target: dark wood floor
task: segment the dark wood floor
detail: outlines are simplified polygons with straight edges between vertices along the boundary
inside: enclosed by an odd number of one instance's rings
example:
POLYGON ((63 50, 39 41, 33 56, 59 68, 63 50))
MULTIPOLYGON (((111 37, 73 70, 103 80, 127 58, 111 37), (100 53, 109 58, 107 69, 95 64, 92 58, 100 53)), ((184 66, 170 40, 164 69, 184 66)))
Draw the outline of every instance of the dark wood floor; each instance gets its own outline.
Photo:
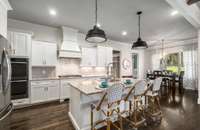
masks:
MULTIPOLYGON (((197 92, 193 91, 184 91, 186 92, 182 95, 178 94, 177 93, 175 97, 170 96, 172 95, 167 96, 163 96, 161 100, 162 108, 163 113, 164 117, 160 125, 156 124, 150 126, 139 128, 139 130, 200 130, 200 105, 197 105, 197 92)), ((47 104, 19 110, 14 111, 11 118, 11 130, 74 130, 73 126, 69 119, 68 114, 68 103, 61 103, 63 104, 55 103, 49 103, 51 104, 47 104)))

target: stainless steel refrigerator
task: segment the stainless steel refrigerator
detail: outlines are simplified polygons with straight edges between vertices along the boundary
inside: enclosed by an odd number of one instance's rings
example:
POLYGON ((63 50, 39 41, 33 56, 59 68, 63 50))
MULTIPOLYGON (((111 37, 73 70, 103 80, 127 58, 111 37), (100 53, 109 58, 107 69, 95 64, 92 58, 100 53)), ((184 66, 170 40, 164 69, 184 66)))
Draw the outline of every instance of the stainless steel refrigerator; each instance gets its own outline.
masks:
POLYGON ((10 79, 11 81, 11 68, 10 59, 8 53, 9 49, 8 51, 9 46, 7 41, 4 37, 0 35, 0 130, 9 130, 10 128, 10 115, 12 111, 13 107, 12 103, 11 102, 10 79))

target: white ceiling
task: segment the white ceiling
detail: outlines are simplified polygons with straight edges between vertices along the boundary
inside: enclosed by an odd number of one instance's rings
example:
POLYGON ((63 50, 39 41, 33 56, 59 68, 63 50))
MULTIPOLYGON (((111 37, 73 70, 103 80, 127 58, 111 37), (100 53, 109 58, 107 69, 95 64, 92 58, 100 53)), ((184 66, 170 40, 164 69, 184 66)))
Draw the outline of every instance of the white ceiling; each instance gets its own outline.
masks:
MULTIPOLYGON (((165 0, 99 0, 99 22, 102 26, 108 36, 109 39, 121 41, 130 43, 137 39, 137 18, 136 13, 139 9, 143 11, 142 22, 142 39, 152 41, 163 39, 183 39, 192 37, 196 37, 197 34, 196 31, 191 24, 190 24, 179 14, 175 16, 171 16, 170 14, 173 10, 166 2, 165 0), (128 36, 122 36, 120 32, 124 30, 128 32, 128 36)), ((81 32, 86 33, 90 29, 91 29, 94 23, 94 0, 9 0, 14 10, 8 13, 9 18, 31 22, 40 24, 44 25, 48 25, 58 27, 64 25, 79 29, 81 32), (50 8, 57 9, 57 16, 54 17, 49 15, 48 11, 50 8)))

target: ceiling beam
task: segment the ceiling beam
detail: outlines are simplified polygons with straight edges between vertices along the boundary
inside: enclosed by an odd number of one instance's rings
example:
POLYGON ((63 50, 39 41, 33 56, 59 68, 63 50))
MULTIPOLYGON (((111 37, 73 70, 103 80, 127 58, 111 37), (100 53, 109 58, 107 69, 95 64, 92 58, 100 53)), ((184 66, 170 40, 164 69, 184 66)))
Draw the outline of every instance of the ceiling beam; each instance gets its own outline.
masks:
POLYGON ((188 0, 187 3, 189 5, 193 4, 200 1, 200 0, 188 0))
POLYGON ((199 7, 195 4, 189 6, 185 0, 166 0, 174 9, 178 10, 180 14, 184 16, 195 28, 199 29, 200 27, 200 11, 199 7))

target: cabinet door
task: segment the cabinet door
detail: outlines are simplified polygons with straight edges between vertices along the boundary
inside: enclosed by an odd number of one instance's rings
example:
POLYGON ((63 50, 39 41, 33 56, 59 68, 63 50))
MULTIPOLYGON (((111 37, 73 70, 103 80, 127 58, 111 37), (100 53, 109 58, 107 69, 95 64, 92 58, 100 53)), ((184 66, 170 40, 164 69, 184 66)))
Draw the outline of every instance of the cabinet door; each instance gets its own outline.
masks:
POLYGON ((14 51, 14 54, 12 55, 17 56, 28 56, 28 43, 29 45, 28 36, 26 34, 20 33, 14 33, 13 38, 14 36, 13 44, 12 44, 13 46, 12 47, 14 51))
POLYGON ((105 51, 106 49, 106 65, 108 65, 108 64, 113 62, 113 49, 110 47, 106 47, 105 51))
POLYGON ((34 41, 32 44, 32 66, 43 66, 44 64, 44 53, 43 44, 38 43, 34 41))
POLYGON ((70 87, 68 83, 69 82, 65 80, 61 80, 61 84, 60 93, 60 98, 61 100, 64 99, 70 98, 70 87))
POLYGON ((48 87, 48 101, 55 100, 59 99, 59 86, 52 86, 48 87))
POLYGON ((96 62, 97 52, 95 48, 82 48, 82 57, 81 66, 90 66, 88 67, 92 66, 96 66, 96 64, 97 60, 96 62))
POLYGON ((6 38, 7 38, 7 10, 2 4, 1 2, 0 5, 0 34, 6 38))
POLYGON ((53 44, 50 43, 48 44, 44 44, 45 58, 45 65, 48 66, 56 66, 57 60, 57 45, 52 43, 53 44))
POLYGON ((31 103, 36 103, 43 102, 48 100, 48 95, 47 91, 48 93, 48 88, 46 87, 41 87, 43 86, 39 87, 38 86, 36 87, 31 86, 31 103))
POLYGON ((97 48, 97 66, 101 67, 105 67, 106 65, 106 58, 105 47, 99 46, 97 48))

